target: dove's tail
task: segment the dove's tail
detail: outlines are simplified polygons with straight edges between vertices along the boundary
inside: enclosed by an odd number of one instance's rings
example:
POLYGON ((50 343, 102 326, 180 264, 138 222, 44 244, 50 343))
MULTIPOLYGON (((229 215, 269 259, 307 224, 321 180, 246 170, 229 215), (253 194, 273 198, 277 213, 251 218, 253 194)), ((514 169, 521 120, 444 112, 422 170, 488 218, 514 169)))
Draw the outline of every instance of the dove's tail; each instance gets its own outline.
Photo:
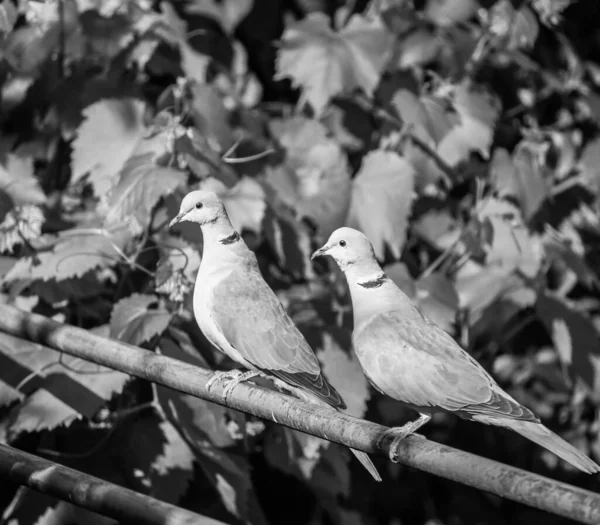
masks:
MULTIPOLYGON (((367 453, 350 448, 350 450, 358 460, 376 481, 382 481, 382 479, 376 468, 370 459, 367 453)), ((334 407, 317 396, 312 392, 302 389, 296 388, 295 390, 298 396, 305 401, 323 406, 327 406, 335 410, 344 411, 334 407)))
POLYGON ((590 474, 600 472, 600 466, 584 454, 540 423, 529 421, 510 419, 496 419, 492 422, 491 420, 485 421, 492 424, 509 428, 515 431, 530 440, 554 453, 559 457, 586 473, 590 474))
POLYGON ((372 462, 369 457, 365 452, 357 450, 350 448, 350 450, 353 454, 363 466, 371 475, 376 481, 381 482, 382 479, 376 468, 372 462))

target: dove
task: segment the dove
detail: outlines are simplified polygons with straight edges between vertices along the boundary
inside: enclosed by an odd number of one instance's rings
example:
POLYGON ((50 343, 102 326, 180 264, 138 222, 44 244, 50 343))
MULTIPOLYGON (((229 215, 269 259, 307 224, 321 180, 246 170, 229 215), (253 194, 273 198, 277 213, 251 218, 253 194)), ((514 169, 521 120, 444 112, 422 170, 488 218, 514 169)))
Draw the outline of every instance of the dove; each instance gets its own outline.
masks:
MULTIPOLYGON (((310 346, 286 312, 280 301, 261 275, 255 255, 247 246, 237 231, 233 228, 224 205, 215 193, 206 191, 192 191, 182 201, 179 212, 168 227, 184 221, 200 224, 203 235, 203 253, 193 293, 193 307, 195 319, 207 339, 218 349, 248 370, 245 374, 235 370, 216 373, 207 386, 210 390, 215 381, 223 381, 225 399, 239 383, 259 375, 267 376, 306 401, 340 410, 347 407, 338 392, 323 376, 319 362, 310 346)), ((375 480, 381 481, 379 474, 366 453, 350 449, 375 480)))
POLYGON ((375 389, 414 410, 420 415, 417 420, 391 430, 394 437, 390 446, 390 460, 397 461, 400 442, 428 422, 432 414, 439 411, 453 413, 464 419, 510 429, 547 449, 582 471, 590 474, 600 471, 600 466, 543 425, 535 415, 505 392, 475 359, 468 353, 446 332, 423 315, 410 299, 383 271, 376 259, 371 243, 363 233, 344 226, 333 232, 325 244, 313 253, 312 257, 331 256, 345 275, 351 295, 354 325, 352 337, 353 348, 364 373, 375 389))

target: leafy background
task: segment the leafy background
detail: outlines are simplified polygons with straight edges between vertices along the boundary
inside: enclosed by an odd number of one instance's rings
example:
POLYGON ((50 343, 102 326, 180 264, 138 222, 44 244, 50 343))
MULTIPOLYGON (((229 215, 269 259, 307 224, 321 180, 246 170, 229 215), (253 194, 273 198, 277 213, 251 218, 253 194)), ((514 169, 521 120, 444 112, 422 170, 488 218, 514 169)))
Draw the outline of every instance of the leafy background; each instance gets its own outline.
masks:
MULTIPOLYGON (((345 397, 351 414, 389 425, 402 424, 415 415, 370 390, 349 350, 351 318, 346 286, 338 271, 326 262, 313 266, 308 255, 336 228, 348 223, 367 232, 387 272, 427 314, 461 342, 515 398, 533 409, 545 423, 599 462, 600 456, 599 264, 600 258, 600 63, 600 4, 595 0, 381 0, 377 1, 261 0, 116 1, 112 0, 5 1, 0 6, 1 59, 0 168, 0 270, 3 302, 204 367, 226 369, 233 365, 208 345, 192 319, 190 293, 201 257, 200 229, 185 223, 170 233, 166 227, 187 191, 209 187, 223 196, 232 220, 257 255, 264 275, 316 350, 327 376, 345 397)), ((233 524, 436 524, 567 523, 560 519, 376 457, 384 482, 376 485, 345 449, 122 374, 0 334, 0 439, 12 445, 233 524)), ((515 434, 439 414, 423 431, 431 439, 594 490, 600 484, 515 434)), ((1 521, 12 524, 103 523, 111 521, 0 480, 1 521)))

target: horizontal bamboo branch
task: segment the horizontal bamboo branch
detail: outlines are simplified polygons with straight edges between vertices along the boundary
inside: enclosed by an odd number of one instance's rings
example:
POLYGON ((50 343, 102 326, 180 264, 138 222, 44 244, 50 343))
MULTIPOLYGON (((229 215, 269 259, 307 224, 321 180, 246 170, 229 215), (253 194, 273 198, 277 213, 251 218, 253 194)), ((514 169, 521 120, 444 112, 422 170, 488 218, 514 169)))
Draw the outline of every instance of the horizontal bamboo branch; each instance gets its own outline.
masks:
MULTIPOLYGON (((136 376, 158 383, 179 391, 251 414, 344 445, 367 452, 388 454, 391 438, 385 435, 386 427, 301 401, 293 397, 246 383, 238 384, 225 404, 219 387, 207 391, 206 384, 213 375, 210 371, 132 346, 98 336, 79 328, 58 323, 40 315, 27 313, 7 305, 0 305, 0 331, 136 376)), ((433 442, 419 436, 411 436, 402 442, 399 452, 399 461, 406 465, 449 479, 543 510, 588 524, 600 524, 600 495, 510 466, 433 442)))
POLYGON ((98 513, 118 520, 125 523, 136 523, 152 525, 225 525, 224 523, 160 501, 139 493, 19 450, 6 445, 0 445, 0 477, 9 479, 16 483, 98 513))

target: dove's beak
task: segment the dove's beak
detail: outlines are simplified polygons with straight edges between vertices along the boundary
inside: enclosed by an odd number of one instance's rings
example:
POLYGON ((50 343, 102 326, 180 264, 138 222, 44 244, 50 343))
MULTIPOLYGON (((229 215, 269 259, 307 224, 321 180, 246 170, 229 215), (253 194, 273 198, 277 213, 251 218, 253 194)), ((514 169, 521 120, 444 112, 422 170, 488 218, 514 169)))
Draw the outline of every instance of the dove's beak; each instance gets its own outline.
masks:
POLYGON ((186 214, 187 213, 181 212, 175 216, 169 224, 169 229, 171 228, 181 221, 186 214))
POLYGON ((316 258, 327 255, 328 250, 332 247, 326 243, 325 245, 315 251, 311 256, 311 260, 313 260, 316 258))

